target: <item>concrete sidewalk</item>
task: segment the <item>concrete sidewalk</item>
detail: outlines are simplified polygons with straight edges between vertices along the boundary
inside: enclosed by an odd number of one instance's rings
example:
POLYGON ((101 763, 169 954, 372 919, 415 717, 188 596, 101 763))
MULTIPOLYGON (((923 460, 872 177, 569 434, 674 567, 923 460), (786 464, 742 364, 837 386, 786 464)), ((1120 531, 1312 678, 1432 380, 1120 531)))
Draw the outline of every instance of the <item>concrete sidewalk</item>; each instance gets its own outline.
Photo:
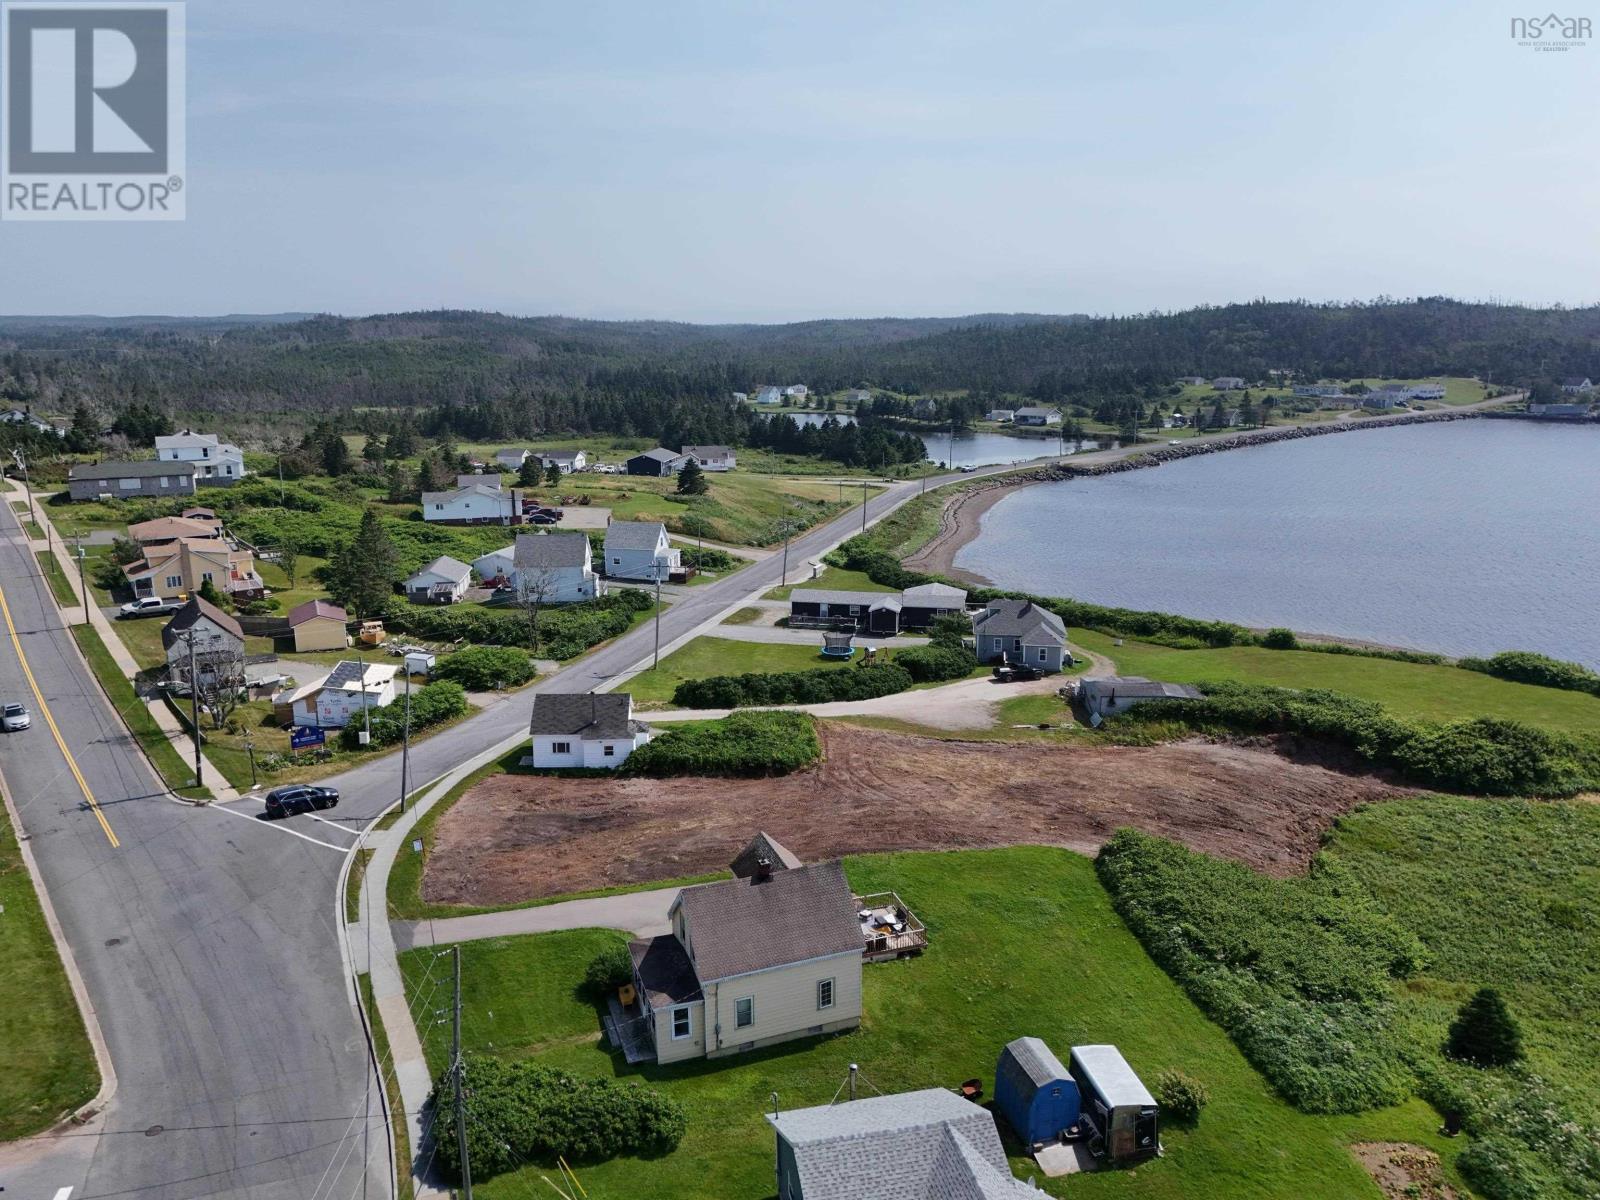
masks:
POLYGON ((680 890, 674 887, 602 897, 585 898, 521 909, 436 920, 392 923, 394 944, 401 952, 423 946, 440 945, 498 937, 554 932, 585 928, 611 928, 645 937, 669 931, 668 913, 680 890))
MULTIPOLYGON (((46 541, 30 543, 38 552, 48 549, 53 552, 77 600, 77 606, 59 609, 63 624, 69 626, 83 623, 86 605, 75 557, 47 515, 40 497, 34 496, 35 519, 46 534, 46 541)), ((96 604, 87 604, 89 622, 101 639, 118 668, 131 683, 142 670, 131 656, 108 616, 96 604)), ((159 728, 166 734, 185 761, 192 763, 194 758, 194 743, 184 723, 175 716, 167 705, 159 701, 144 701, 147 710, 159 728)), ((240 794, 219 770, 207 760, 202 747, 201 758, 205 786, 220 803, 238 799, 240 794)), ((11 480, 13 492, 18 499, 27 499, 27 493, 19 481, 11 480)))

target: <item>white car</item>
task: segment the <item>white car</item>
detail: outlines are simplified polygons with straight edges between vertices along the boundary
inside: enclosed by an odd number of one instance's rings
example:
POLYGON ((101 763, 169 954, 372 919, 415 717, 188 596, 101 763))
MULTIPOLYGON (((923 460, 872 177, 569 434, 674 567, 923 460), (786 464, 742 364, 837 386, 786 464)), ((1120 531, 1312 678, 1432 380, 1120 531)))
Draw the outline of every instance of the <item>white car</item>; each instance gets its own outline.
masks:
POLYGON ((0 728, 7 732, 23 731, 31 727, 31 718, 27 709, 21 703, 7 703, 0 707, 0 728))
POLYGON ((124 618, 158 615, 176 610, 182 606, 182 601, 175 599, 166 599, 152 596, 140 598, 120 606, 119 615, 124 618))

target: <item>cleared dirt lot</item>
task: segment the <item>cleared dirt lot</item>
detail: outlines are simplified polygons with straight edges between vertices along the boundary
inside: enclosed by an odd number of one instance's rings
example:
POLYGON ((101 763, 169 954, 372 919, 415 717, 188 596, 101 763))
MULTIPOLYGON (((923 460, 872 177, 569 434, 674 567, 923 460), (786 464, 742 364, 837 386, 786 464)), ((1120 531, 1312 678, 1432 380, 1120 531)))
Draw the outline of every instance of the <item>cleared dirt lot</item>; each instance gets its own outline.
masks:
POLYGON ((1405 790, 1370 776, 1349 775, 1285 758, 1268 748, 1193 742, 1146 748, 1026 745, 941 741, 823 722, 826 761, 816 769, 774 780, 604 780, 495 775, 474 788, 440 819, 421 890, 429 903, 495 905, 607 886, 638 883, 723 869, 753 832, 764 828, 806 861, 869 851, 947 849, 1026 843, 1054 844, 1091 852, 1118 827, 1132 826, 1281 875, 1303 869, 1332 818, 1361 803, 1397 796, 1405 790))

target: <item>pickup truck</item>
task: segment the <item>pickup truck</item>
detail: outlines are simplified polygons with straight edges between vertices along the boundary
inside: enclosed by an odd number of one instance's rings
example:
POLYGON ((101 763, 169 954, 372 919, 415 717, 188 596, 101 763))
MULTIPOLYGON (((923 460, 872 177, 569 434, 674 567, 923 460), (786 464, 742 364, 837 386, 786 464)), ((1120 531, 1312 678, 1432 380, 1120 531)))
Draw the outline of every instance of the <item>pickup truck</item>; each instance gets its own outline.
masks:
POLYGON ((174 612, 183 606, 185 601, 175 598, 144 597, 119 606, 119 618, 132 618, 168 614, 174 612))

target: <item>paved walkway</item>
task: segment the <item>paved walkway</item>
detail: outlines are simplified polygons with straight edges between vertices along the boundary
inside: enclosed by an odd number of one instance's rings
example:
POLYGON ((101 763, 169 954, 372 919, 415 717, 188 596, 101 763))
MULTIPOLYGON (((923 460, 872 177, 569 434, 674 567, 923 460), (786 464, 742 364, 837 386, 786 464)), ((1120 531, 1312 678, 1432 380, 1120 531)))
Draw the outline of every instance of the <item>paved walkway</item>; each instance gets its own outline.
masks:
POLYGON ((392 923, 394 945, 401 951, 427 946, 499 937, 587 928, 612 928, 646 937, 669 931, 668 913, 680 889, 667 888, 602 897, 586 898, 526 908, 454 918, 392 923))
MULTIPOLYGON (((77 602, 76 607, 59 608, 63 623, 70 626, 84 621, 84 596, 72 551, 61 537, 45 511, 47 507, 36 493, 34 507, 37 521, 46 534, 46 541, 30 543, 36 551, 52 549, 67 578, 77 602)), ((97 605, 89 605, 87 609, 90 623, 99 635, 117 666, 131 682, 142 670, 126 648, 110 617, 97 605)), ((177 718, 166 704, 158 700, 146 702, 146 707, 155 723, 170 739, 186 763, 194 761, 194 743, 184 723, 177 718)), ((237 800, 241 794, 229 784, 223 774, 207 760, 202 749, 201 758, 204 784, 219 802, 237 800)), ((27 494, 20 481, 11 480, 12 489, 18 499, 27 499, 27 494)))
MULTIPOLYGON (((748 642, 815 646, 820 650, 823 643, 822 630, 792 629, 768 624, 752 623, 731 625, 720 624, 707 631, 709 636, 748 642)), ((913 635, 899 635, 891 637, 871 635, 857 635, 854 642, 858 650, 864 646, 902 648, 927 644, 928 637, 913 635)))

